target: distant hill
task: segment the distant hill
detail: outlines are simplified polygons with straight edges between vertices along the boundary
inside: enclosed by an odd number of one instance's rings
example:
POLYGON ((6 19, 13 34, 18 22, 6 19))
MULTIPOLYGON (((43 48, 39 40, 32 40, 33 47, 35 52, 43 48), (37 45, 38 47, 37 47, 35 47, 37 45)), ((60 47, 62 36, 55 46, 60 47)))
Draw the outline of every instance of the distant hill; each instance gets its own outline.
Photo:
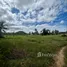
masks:
POLYGON ((17 31, 19 32, 14 32, 10 33, 12 32, 8 33, 4 33, 2 34, 9 35, 27 35, 27 33, 23 31, 17 31))
POLYGON ((27 33, 23 31, 19 31, 14 34, 24 35, 27 34, 27 33))
POLYGON ((59 32, 59 34, 67 34, 67 32, 59 32))

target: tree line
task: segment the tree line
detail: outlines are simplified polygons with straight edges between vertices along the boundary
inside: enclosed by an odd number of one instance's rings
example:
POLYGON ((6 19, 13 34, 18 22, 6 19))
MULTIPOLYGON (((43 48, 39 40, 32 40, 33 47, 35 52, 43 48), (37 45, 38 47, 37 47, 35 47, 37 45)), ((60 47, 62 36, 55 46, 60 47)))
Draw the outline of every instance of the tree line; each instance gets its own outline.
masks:
POLYGON ((59 30, 53 30, 52 33, 49 29, 43 28, 45 29, 42 29, 40 33, 39 33, 37 29, 35 29, 35 32, 31 32, 33 33, 29 32, 29 34, 32 35, 58 35, 59 34, 59 30))
POLYGON ((5 29, 6 31, 8 28, 8 24, 4 24, 7 22, 3 21, 0 21, 0 38, 3 38, 5 36, 3 34, 16 35, 55 35, 62 34, 62 33, 66 34, 67 32, 59 32, 59 30, 53 30, 52 32, 48 29, 45 28, 41 30, 40 34, 37 29, 34 30, 35 32, 30 33, 32 32, 27 33, 23 31, 20 31, 12 33, 6 33, 5 29))

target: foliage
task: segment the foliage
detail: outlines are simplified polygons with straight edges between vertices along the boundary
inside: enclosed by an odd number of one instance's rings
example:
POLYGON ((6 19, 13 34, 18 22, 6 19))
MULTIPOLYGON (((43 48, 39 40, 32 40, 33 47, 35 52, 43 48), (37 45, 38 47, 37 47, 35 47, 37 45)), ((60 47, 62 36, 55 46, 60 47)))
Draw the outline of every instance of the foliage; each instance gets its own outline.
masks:
POLYGON ((63 37, 67 37, 67 35, 65 34, 60 35, 63 37))
POLYGON ((39 35, 39 33, 37 29, 34 30, 36 31, 28 34, 39 35))
POLYGON ((50 34, 50 30, 44 28, 41 32, 42 35, 49 35, 50 34))
POLYGON ((37 29, 35 29, 35 34, 39 35, 37 34, 39 34, 37 29))
POLYGON ((58 35, 59 33, 59 31, 57 30, 53 30, 52 33, 52 35, 56 35, 54 34, 58 35))
POLYGON ((5 22, 6 21, 0 21, 0 38, 4 37, 3 36, 3 31, 4 33, 7 28, 5 22))
POLYGON ((4 36, 7 38, 3 39, 0 39, 0 66, 3 67, 47 67, 51 66, 54 62, 53 57, 37 57, 37 53, 40 52, 41 52, 45 54, 51 53, 54 54, 60 49, 64 46, 66 46, 67 44, 67 38, 66 37, 62 37, 59 35, 54 35, 50 36, 52 35, 47 36, 43 36, 37 35, 39 36, 35 35, 36 36, 30 35, 24 35, 26 36, 16 35, 18 36, 14 35, 16 36, 4 36))

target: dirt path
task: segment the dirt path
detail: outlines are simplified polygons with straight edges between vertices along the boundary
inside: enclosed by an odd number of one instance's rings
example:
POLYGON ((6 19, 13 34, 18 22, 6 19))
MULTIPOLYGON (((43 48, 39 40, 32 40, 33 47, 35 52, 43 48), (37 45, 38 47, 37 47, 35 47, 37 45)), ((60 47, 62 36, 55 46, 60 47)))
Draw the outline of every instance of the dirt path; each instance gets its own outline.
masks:
POLYGON ((54 67, 63 67, 65 63, 64 62, 64 51, 66 47, 65 47, 61 48, 61 49, 58 53, 56 57, 54 57, 55 63, 53 66, 54 67))
POLYGON ((56 57, 55 56, 55 61, 56 67, 63 67, 64 65, 64 51, 65 47, 63 47, 58 53, 56 57))

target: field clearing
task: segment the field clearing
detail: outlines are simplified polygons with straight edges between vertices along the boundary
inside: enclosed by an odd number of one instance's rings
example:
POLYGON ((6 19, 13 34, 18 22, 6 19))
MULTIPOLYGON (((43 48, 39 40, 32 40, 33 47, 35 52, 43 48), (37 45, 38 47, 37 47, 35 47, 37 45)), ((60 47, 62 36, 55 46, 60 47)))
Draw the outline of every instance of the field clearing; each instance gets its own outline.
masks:
POLYGON ((52 56, 45 56, 37 57, 38 52, 40 52, 44 54, 56 54, 62 47, 67 46, 67 38, 65 37, 61 37, 61 35, 51 35, 47 36, 33 35, 25 35, 23 36, 19 35, 15 36, 17 35, 12 36, 8 35, 10 36, 5 36, 5 37, 3 40, 1 37, 0 42, 0 66, 3 67, 49 67, 53 65, 54 64, 54 60, 52 56))

